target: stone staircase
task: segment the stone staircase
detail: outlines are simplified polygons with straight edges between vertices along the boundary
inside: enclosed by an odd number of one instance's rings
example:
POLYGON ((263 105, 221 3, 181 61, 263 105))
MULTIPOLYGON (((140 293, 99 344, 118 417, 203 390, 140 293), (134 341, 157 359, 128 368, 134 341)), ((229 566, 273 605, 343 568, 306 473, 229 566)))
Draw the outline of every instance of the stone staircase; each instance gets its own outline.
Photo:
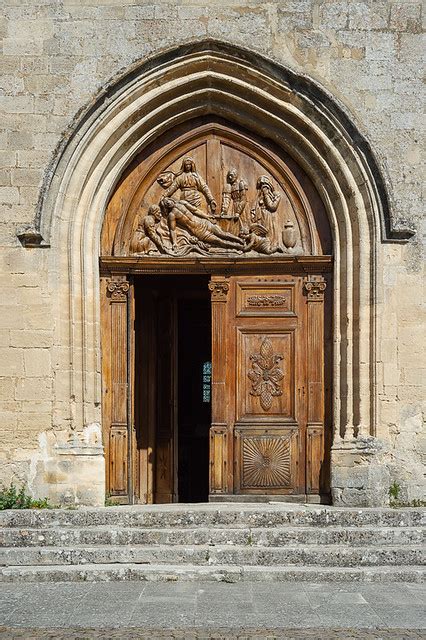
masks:
POLYGON ((424 577, 425 509, 344 509, 306 505, 272 504, 225 504, 135 506, 131 507, 85 508, 74 510, 4 511, 0 513, 0 547, 1 581, 8 582, 49 581, 176 580, 212 580, 235 582, 240 580, 313 581, 420 582, 424 577))

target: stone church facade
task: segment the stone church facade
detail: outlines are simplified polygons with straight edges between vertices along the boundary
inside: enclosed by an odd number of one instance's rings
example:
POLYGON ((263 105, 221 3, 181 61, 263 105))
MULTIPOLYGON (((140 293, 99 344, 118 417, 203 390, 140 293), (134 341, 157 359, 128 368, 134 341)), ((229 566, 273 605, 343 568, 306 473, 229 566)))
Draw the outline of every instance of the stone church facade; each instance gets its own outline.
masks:
POLYGON ((281 499, 331 501, 336 505, 377 506, 387 504, 391 484, 398 483, 401 501, 424 499, 424 332, 421 147, 421 77, 422 7, 420 2, 343 0, 166 2, 48 0, 27 2, 4 0, 0 96, 0 275, 0 481, 26 485, 34 497, 48 496, 54 504, 104 504, 106 492, 122 502, 183 501, 178 485, 185 481, 178 437, 179 407, 162 419, 163 406, 179 406, 178 364, 164 344, 179 324, 172 324, 171 291, 202 275, 210 298, 212 349, 203 369, 204 399, 213 402, 209 457, 201 474, 210 472, 209 499, 281 499), (162 333, 144 343, 145 327, 160 322, 162 333), (152 289, 159 308, 147 319, 144 309, 152 289), (153 356, 143 355, 151 342, 156 345, 153 356), (169 295, 164 295, 158 276, 164 277, 169 295))

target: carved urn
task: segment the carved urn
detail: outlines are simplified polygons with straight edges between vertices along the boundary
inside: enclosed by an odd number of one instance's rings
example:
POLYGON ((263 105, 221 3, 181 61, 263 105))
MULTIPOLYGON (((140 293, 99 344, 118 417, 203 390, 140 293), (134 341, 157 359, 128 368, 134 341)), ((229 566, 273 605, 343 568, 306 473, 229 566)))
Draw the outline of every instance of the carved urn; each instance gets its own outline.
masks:
POLYGON ((296 232, 293 221, 288 220, 284 225, 284 228, 282 234, 283 242, 286 248, 290 249, 295 247, 296 241, 296 232))

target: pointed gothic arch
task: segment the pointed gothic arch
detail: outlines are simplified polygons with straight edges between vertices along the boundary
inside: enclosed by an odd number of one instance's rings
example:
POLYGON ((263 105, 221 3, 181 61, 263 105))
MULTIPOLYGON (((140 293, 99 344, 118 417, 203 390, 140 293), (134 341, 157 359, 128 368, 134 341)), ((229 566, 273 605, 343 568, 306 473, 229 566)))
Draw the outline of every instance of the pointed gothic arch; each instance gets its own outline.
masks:
POLYGON ((48 244, 52 249, 52 277, 58 281, 61 297, 57 302, 56 344, 61 351, 68 344, 68 378, 69 418, 75 430, 100 420, 100 398, 99 253, 101 229, 107 204, 121 176, 137 155, 155 139, 180 123, 199 117, 213 115, 235 124, 241 123, 255 135, 271 140, 295 161, 309 177, 320 196, 328 217, 333 239, 334 271, 333 277, 334 335, 333 377, 333 417, 335 438, 375 434, 376 336, 376 304, 377 246, 380 241, 399 241, 410 237, 412 231, 396 226, 391 218, 385 180, 369 145, 342 107, 325 91, 311 80, 247 50, 218 42, 205 41, 168 51, 137 65, 109 86, 78 116, 52 162, 40 197, 35 229, 22 235, 22 241, 29 246, 48 244))

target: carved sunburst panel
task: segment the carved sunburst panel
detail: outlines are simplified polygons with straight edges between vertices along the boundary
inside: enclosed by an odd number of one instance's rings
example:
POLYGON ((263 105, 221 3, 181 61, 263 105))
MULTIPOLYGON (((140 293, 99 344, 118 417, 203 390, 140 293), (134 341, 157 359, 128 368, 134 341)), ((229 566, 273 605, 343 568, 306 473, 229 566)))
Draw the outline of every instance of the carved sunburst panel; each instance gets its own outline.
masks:
POLYGON ((241 488, 286 488, 291 486, 291 436, 263 435, 256 436, 243 436, 241 439, 241 460, 242 466, 241 488))

